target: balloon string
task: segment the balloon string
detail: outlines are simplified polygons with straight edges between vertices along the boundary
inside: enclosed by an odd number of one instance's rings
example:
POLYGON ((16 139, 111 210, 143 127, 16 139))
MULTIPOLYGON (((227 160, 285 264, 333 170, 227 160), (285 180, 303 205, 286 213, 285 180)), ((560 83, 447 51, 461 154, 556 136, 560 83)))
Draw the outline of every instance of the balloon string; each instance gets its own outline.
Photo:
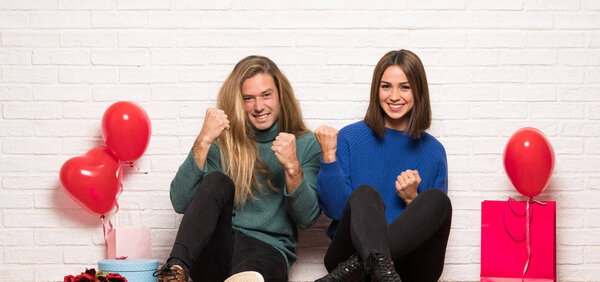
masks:
POLYGON ((514 214, 520 216, 526 215, 526 225, 525 232, 519 236, 515 236, 508 228, 506 222, 504 208, 502 210, 503 223, 506 231, 513 240, 520 241, 526 238, 527 254, 527 260, 523 270, 522 281, 524 281, 526 273, 528 269, 531 259, 531 240, 530 229, 532 221, 533 215, 533 208, 530 204, 539 204, 545 206, 546 203, 536 200, 531 197, 527 200, 526 206, 526 210, 523 212, 518 211, 512 207, 512 202, 515 201, 512 197, 509 197, 508 204, 514 214))
POLYGON ((528 256, 527 261, 524 267, 522 278, 524 282, 525 275, 528 269, 529 263, 530 265, 531 255, 531 239, 530 232, 531 220, 530 215, 532 218, 533 213, 529 213, 530 208, 530 204, 536 203, 544 206, 547 204, 546 203, 539 201, 533 199, 531 196, 527 202, 527 206, 526 208, 527 210, 528 220, 526 220, 526 234, 527 248, 527 252, 528 256))
POLYGON ((103 232, 104 242, 106 247, 108 248, 107 239, 106 229, 105 222, 105 216, 103 215, 101 215, 100 220, 101 218, 103 232))
POLYGON ((148 174, 148 171, 142 171, 139 167, 134 165, 133 162, 124 162, 122 163, 130 166, 130 167, 134 168, 139 172, 143 174, 148 174))
POLYGON ((530 203, 532 199, 532 197, 531 196, 527 202, 526 211, 527 211, 526 230, 526 234, 527 254, 527 260, 523 270, 522 281, 524 281, 526 272, 527 272, 529 264, 531 259, 530 230, 530 216, 529 212, 530 208, 530 203))
MULTIPOLYGON (((137 166, 133 165, 133 162, 126 162, 120 161, 120 165, 117 170, 115 175, 118 183, 119 189, 119 190, 115 198, 115 204, 116 208, 114 214, 113 212, 112 216, 116 216, 117 212, 118 214, 119 208, 118 199, 122 192, 123 192, 124 186, 122 182, 121 174, 124 169, 123 170, 124 165, 128 165, 135 168, 140 172, 146 174, 148 174, 148 172, 142 172, 137 166)), ((107 234, 105 220, 105 216, 103 215, 102 214, 101 218, 103 230, 103 234, 105 243, 105 245, 108 249, 107 237, 107 234)), ((109 228, 108 232, 109 232, 114 229, 112 223, 110 219, 108 219, 109 228)))
MULTIPOLYGON (((122 192, 124 187, 122 183, 122 180, 120 176, 120 172, 122 169, 122 164, 123 166, 122 162, 120 167, 119 165, 119 167, 116 174, 117 179, 119 188, 119 190, 116 196, 115 201, 116 210, 115 211, 112 215, 112 216, 116 216, 117 212, 118 214, 119 208, 118 199, 122 192)), ((109 219, 109 223, 112 231, 113 227, 109 219)))
POLYGON ((118 169, 116 173, 117 180, 118 182, 119 190, 117 194, 115 199, 115 203, 116 209, 114 214, 112 215, 114 216, 116 215, 119 209, 118 199, 123 190, 124 186, 123 186, 121 177, 120 176, 121 170, 123 170, 122 167, 124 163, 122 161, 121 164, 118 169))
MULTIPOLYGON (((120 176, 122 168, 123 163, 121 161, 121 165, 118 168, 115 175, 118 183, 119 189, 115 199, 115 203, 116 209, 114 213, 113 213, 111 217, 114 216, 118 213, 119 209, 118 199, 123 190, 123 186, 121 177, 120 176)), ((107 234, 105 220, 105 215, 102 215, 101 218, 103 230, 103 234, 105 243, 105 245, 108 249, 107 237, 107 234)), ((108 221, 109 227, 108 233, 109 232, 114 229, 114 228, 110 219, 109 217, 108 221)))

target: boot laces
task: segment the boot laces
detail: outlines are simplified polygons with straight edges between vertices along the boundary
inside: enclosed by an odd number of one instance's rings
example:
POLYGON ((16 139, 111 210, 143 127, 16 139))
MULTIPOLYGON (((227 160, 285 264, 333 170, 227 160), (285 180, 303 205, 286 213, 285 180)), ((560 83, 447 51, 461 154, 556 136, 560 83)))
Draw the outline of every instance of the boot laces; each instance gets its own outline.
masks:
POLYGON ((375 251, 370 251, 368 258, 365 262, 365 268, 369 270, 373 276, 375 276, 380 282, 389 281, 400 281, 398 274, 397 274, 393 265, 393 261, 390 259, 375 251))
POLYGON ((158 281, 166 281, 164 282, 173 281, 178 281, 178 277, 176 277, 180 274, 176 269, 172 269, 170 265, 164 264, 160 269, 156 270, 153 274, 153 276, 158 278, 158 281))
POLYGON ((356 254, 353 255, 345 261, 341 262, 333 271, 326 276, 318 280, 319 282, 324 281, 358 281, 366 274, 362 266, 360 258, 356 254))

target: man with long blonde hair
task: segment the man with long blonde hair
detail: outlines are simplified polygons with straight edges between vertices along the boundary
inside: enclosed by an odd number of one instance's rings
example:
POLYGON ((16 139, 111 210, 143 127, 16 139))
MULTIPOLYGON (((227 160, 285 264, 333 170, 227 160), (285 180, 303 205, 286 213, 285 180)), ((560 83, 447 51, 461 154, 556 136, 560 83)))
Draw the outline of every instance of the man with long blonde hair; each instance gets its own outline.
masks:
POLYGON ((186 159, 179 169, 171 184, 171 202, 176 212, 184 214, 171 254, 165 265, 155 273, 159 281, 187 281, 190 277, 195 281, 287 281, 289 268, 296 258, 297 228, 307 228, 317 220, 320 214, 316 189, 316 178, 320 165, 321 151, 314 135, 304 125, 299 104, 287 79, 269 58, 258 56, 249 56, 238 62, 220 90, 217 101, 217 108, 208 109, 200 132, 186 159))

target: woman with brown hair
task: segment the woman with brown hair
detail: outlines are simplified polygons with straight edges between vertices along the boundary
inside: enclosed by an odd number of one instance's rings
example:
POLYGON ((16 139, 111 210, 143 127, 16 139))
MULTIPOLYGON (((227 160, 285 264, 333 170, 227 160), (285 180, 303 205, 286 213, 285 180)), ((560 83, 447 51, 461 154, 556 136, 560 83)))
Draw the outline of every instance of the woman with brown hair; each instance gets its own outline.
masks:
POLYGON ((304 229, 313 224, 320 215, 315 184, 321 157, 319 146, 314 136, 304 125, 299 105, 288 80, 269 58, 258 56, 249 56, 238 62, 220 90, 217 100, 217 109, 208 109, 200 132, 186 159, 179 169, 171 184, 170 197, 175 211, 184 214, 171 254, 165 265, 155 273, 159 281, 187 281, 190 276, 195 281, 287 281, 289 267, 296 260, 297 227, 304 229))
POLYGON ((368 275, 380 282, 391 281, 433 281, 437 281, 443 269, 445 252, 450 229, 452 210, 450 201, 446 194, 448 189, 446 152, 442 144, 431 135, 423 131, 429 128, 431 121, 431 113, 427 81, 423 64, 415 54, 407 50, 389 51, 376 65, 372 80, 369 106, 364 120, 347 126, 339 131, 328 126, 320 127, 314 131, 322 150, 322 163, 317 182, 320 204, 325 214, 333 220, 327 233, 332 240, 323 261, 330 274, 316 281, 359 281, 368 275))

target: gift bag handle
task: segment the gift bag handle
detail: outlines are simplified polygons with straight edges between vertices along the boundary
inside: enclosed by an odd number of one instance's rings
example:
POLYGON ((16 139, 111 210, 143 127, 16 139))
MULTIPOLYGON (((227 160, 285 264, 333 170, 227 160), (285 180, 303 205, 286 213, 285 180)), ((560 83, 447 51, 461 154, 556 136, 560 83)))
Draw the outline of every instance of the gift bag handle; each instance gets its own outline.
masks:
POLYGON ((536 203, 545 206, 547 204, 533 199, 532 197, 527 200, 527 204, 525 212, 519 212, 515 210, 512 206, 512 201, 514 201, 513 197, 509 197, 508 204, 514 214, 520 216, 527 215, 525 232, 518 237, 514 236, 510 231, 506 225, 504 208, 503 206, 502 212, 503 220, 503 224, 507 232, 512 239, 518 241, 522 241, 525 237, 527 248, 527 260, 524 267, 522 277, 523 281, 525 279, 525 275, 528 269, 530 263, 531 257, 531 251, 530 232, 531 220, 533 216, 533 207, 532 203, 536 203))
MULTIPOLYGON (((505 209, 503 206, 502 211, 502 215, 503 225, 506 231, 513 240, 517 241, 521 241, 525 239, 526 237, 526 231, 528 230, 524 230, 521 234, 517 236, 510 231, 506 223, 505 214, 505 209)), ((525 216, 527 213, 527 209, 524 211, 518 211, 512 206, 512 202, 515 201, 512 197, 509 197, 508 201, 508 205, 510 208, 513 214, 517 216, 525 216)), ((529 216, 528 220, 530 225, 533 215, 533 208, 532 206, 529 210, 529 216)))
POLYGON ((125 207, 121 209, 121 212, 116 218, 117 225, 120 227, 125 227, 142 226, 142 209, 139 203, 133 202, 130 206, 130 204, 121 205, 125 207))

